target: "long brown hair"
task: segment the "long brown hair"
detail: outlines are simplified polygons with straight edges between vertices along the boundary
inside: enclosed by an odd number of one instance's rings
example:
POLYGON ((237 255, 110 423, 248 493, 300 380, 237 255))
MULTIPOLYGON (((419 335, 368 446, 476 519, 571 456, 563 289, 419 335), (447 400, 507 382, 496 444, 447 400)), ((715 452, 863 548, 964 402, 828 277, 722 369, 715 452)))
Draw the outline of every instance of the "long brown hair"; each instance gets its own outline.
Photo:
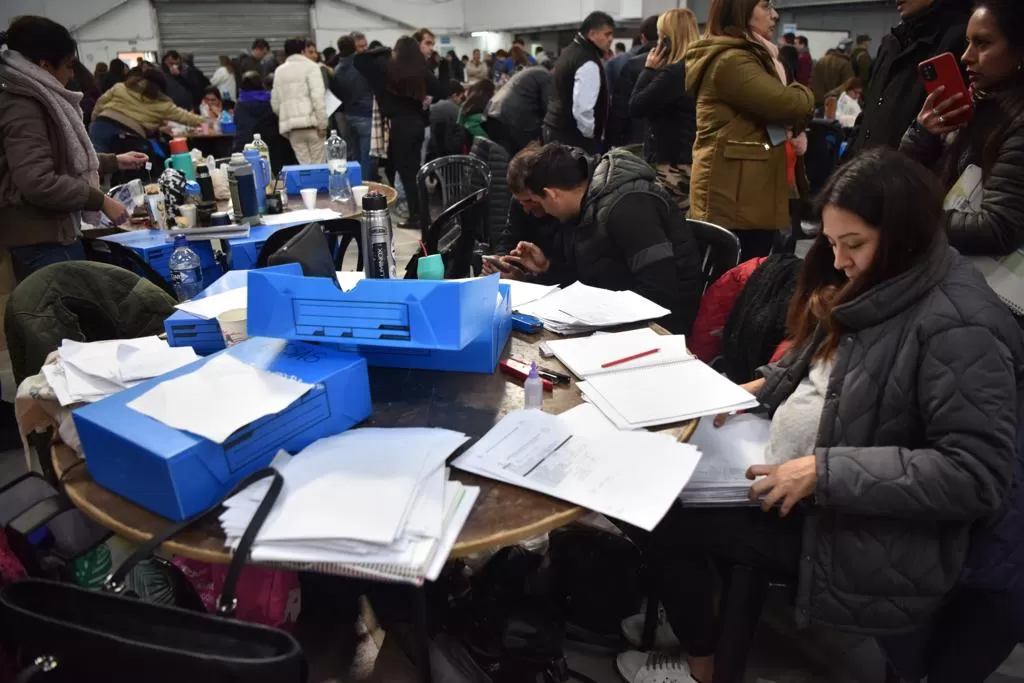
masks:
POLYGON ((919 264, 939 242, 944 240, 942 224, 944 193, 935 176, 905 155, 883 148, 876 148, 862 153, 836 171, 821 192, 816 202, 815 212, 819 220, 825 207, 834 207, 851 213, 879 231, 879 244, 872 263, 864 273, 852 281, 834 267, 834 255, 824 231, 819 235, 806 255, 799 281, 788 311, 787 327, 795 349, 810 341, 819 325, 824 328, 827 337, 815 353, 815 358, 827 358, 834 352, 845 329, 833 316, 835 307, 853 300, 871 289, 919 264))
POLYGON ((710 36, 724 36, 741 37, 748 32, 748 26, 753 13, 760 0, 713 0, 709 9, 708 20, 705 33, 710 36))

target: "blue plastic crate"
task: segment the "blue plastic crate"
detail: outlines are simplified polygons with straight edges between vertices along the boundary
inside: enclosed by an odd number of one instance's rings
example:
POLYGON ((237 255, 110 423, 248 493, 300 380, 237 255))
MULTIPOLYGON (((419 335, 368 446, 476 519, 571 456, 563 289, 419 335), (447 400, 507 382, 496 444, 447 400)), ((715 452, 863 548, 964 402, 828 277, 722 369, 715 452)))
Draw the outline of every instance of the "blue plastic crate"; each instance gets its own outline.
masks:
POLYGON ((264 417, 235 432, 222 445, 169 426, 129 408, 127 404, 161 382, 199 369, 209 357, 74 411, 73 416, 91 475, 100 485, 152 511, 174 520, 184 520, 217 502, 245 476, 269 464, 280 448, 295 453, 317 439, 344 431, 367 418, 372 411, 366 360, 359 356, 309 344, 262 338, 253 338, 222 352, 259 367, 313 384, 314 388, 280 413, 264 417))
POLYGON ((330 278, 300 277, 269 272, 252 271, 249 278, 249 308, 248 327, 250 334, 277 338, 386 347, 398 349, 461 350, 491 327, 498 295, 498 276, 465 280, 439 281, 390 279, 384 280, 369 279, 361 281, 350 291, 342 292, 330 278))
MULTIPOLYGON (((225 345, 217 320, 203 319, 183 311, 177 310, 166 319, 164 325, 169 345, 174 347, 191 346, 198 355, 208 355, 224 349, 225 345)), ((215 283, 207 288, 195 298, 198 299, 247 286, 249 270, 233 270, 226 273, 215 283)), ((269 267, 263 270, 301 276, 301 267, 296 263, 269 267)))
POLYGON ((371 367, 382 367, 493 374, 510 335, 512 326, 511 293, 509 285, 502 284, 498 286, 502 297, 495 308, 491 327, 486 329, 463 349, 458 351, 417 349, 401 349, 338 344, 337 349, 344 351, 355 352, 365 358, 371 367))
MULTIPOLYGON (((329 187, 329 176, 328 165, 324 164, 290 165, 282 167, 282 172, 286 174, 286 188, 289 194, 298 195, 301 189, 314 188, 321 192, 327 192, 329 187)), ((347 161, 347 171, 350 183, 354 187, 363 183, 362 171, 358 161, 347 161)))
MULTIPOLYGON (((170 282, 169 260, 174 248, 173 239, 168 238, 167 233, 157 230, 138 230, 105 236, 99 239, 120 244, 133 250, 151 267, 166 280, 170 282)), ((199 256, 204 278, 204 285, 208 286, 219 279, 224 272, 215 258, 212 246, 209 240, 189 241, 189 246, 199 256)))

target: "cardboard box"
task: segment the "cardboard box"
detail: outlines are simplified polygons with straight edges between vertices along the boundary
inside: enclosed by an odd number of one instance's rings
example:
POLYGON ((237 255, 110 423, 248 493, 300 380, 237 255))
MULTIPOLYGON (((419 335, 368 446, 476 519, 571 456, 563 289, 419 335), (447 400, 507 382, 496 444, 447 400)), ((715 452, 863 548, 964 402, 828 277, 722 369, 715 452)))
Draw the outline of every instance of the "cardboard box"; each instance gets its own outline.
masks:
MULTIPOLYGON (((294 453, 320 438, 342 432, 367 418, 372 412, 366 361, 359 356, 316 345, 265 338, 253 338, 222 352, 261 368, 315 385, 313 389, 282 412, 258 420, 232 434, 222 445, 171 427, 131 409, 127 404, 161 382, 193 371, 209 361, 209 357, 75 411, 73 415, 91 475, 101 485, 147 509, 174 520, 184 520, 219 502, 243 477, 269 464, 280 448, 294 453)), ((224 400, 245 400, 245 396, 228 396, 224 400)))

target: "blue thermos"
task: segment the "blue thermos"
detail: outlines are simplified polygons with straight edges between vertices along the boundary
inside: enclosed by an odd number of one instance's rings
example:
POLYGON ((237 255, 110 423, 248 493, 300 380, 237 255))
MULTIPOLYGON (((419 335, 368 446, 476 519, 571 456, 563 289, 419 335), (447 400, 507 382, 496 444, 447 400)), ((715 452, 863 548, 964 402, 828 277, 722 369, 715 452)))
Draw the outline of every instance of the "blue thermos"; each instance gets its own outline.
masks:
POLYGON ((256 192, 255 174, 252 165, 248 163, 241 153, 233 153, 227 171, 229 187, 233 211, 233 217, 236 224, 248 223, 253 224, 259 224, 259 207, 257 198, 260 193, 256 192))
POLYGON ((259 209, 259 213, 265 214, 267 210, 266 195, 265 188, 272 182, 271 171, 269 164, 266 159, 262 157, 257 149, 248 143, 244 148, 243 155, 246 161, 252 166, 254 173, 255 185, 257 189, 257 201, 259 209))

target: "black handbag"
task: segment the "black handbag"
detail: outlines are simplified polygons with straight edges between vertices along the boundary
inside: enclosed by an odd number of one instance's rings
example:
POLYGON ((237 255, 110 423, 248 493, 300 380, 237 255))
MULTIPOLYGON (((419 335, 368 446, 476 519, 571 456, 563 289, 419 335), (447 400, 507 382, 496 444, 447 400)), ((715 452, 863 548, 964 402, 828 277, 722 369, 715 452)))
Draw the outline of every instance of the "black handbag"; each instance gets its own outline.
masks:
POLYGON ((26 579, 0 588, 0 622, 5 642, 14 645, 19 664, 27 667, 20 680, 82 683, 86 681, 168 683, 305 683, 307 674, 305 658, 297 641, 285 631, 233 620, 236 583, 257 534, 280 493, 284 481, 278 471, 267 468, 249 476, 235 488, 235 493, 262 479, 273 477, 269 489, 241 540, 228 568, 217 616, 139 600, 125 590, 125 578, 136 564, 151 555, 163 542, 220 509, 219 505, 189 520, 177 524, 141 545, 107 580, 104 591, 92 591, 69 584, 40 579, 26 579))

